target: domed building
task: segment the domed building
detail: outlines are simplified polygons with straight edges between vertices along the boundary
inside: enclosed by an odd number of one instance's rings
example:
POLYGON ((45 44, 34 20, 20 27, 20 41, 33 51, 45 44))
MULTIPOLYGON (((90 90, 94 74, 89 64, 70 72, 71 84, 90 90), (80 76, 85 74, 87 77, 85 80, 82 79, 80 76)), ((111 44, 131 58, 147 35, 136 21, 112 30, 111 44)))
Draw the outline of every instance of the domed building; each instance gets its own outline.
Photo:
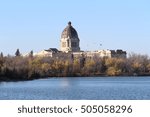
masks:
MULTIPOLYGON (((116 50, 108 50, 110 49, 104 50, 88 51, 81 51, 79 45, 80 40, 79 39, 77 31, 75 30, 71 24, 71 22, 68 22, 68 26, 64 29, 61 35, 60 46, 60 51, 56 48, 51 48, 42 50, 42 51, 35 53, 33 53, 33 56, 40 57, 57 57, 57 58, 61 56, 61 58, 64 54, 64 56, 68 55, 66 56, 77 57, 91 57, 89 58, 94 57, 102 57, 100 58, 106 57, 111 58, 115 57, 120 58, 126 58, 126 53, 127 55, 126 51, 120 50, 122 49, 116 50), (72 53, 70 53, 67 52, 71 52, 72 53), (65 53, 69 53, 68 54, 67 54, 65 53)), ((26 57, 30 55, 30 53, 26 53, 28 54, 25 54, 22 56, 26 57)))
POLYGON ((80 42, 77 31, 72 27, 71 22, 68 22, 68 26, 64 29, 61 35, 61 39, 60 42, 61 40, 60 44, 61 43, 60 47, 60 51, 65 52, 79 52, 80 51, 79 42, 80 42))

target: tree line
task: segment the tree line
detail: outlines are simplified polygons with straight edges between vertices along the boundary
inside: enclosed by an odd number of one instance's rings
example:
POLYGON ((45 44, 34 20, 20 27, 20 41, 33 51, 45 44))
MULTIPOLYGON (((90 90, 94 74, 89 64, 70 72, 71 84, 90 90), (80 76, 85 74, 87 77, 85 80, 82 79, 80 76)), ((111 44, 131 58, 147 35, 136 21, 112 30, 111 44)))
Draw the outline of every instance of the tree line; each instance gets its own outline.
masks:
POLYGON ((125 76, 150 75, 150 59, 147 55, 133 54, 135 53, 130 54, 127 58, 101 58, 96 56, 90 57, 83 57, 85 56, 75 57, 70 54, 59 54, 58 56, 52 57, 34 57, 33 55, 33 51, 31 51, 29 56, 27 57, 22 57, 18 49, 15 54, 15 56, 4 56, 1 52, 0 59, 0 81, 19 80, 29 80, 38 78, 53 77, 68 77, 73 76, 71 77, 80 76, 125 76))

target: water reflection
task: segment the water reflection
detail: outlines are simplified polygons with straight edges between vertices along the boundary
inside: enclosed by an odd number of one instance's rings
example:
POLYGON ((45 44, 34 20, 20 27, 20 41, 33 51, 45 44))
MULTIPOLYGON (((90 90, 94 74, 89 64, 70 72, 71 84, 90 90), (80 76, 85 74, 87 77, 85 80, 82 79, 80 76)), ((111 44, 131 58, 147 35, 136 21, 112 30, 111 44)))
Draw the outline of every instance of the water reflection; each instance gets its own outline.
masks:
POLYGON ((81 99, 125 99, 150 99, 150 79, 149 77, 143 78, 127 78, 129 77, 121 78, 96 78, 90 77, 92 78, 57 78, 43 79, 30 81, 18 82, 1 82, 0 85, 0 99, 81 99))
POLYGON ((60 80, 59 78, 60 82, 60 85, 64 87, 69 87, 77 85, 79 85, 80 80, 78 79, 80 78, 63 78, 60 80))

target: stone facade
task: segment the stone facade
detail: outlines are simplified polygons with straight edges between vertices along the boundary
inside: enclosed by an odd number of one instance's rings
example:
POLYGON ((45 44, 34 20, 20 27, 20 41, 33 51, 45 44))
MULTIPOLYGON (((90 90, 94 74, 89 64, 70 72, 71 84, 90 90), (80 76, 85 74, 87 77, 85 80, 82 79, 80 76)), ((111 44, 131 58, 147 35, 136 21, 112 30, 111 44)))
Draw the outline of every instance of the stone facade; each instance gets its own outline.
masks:
POLYGON ((80 56, 89 57, 94 57, 94 56, 102 58, 104 57, 109 58, 115 58, 113 57, 122 58, 126 58, 126 51, 120 50, 118 50, 114 51, 116 50, 110 50, 106 49, 108 50, 103 50, 93 51, 89 51, 77 52, 73 52, 73 55, 76 57, 82 57, 80 56))
POLYGON ((35 53, 34 52, 34 56, 39 57, 53 57, 58 53, 60 52, 55 48, 48 48, 50 49, 39 51, 41 52, 35 53))

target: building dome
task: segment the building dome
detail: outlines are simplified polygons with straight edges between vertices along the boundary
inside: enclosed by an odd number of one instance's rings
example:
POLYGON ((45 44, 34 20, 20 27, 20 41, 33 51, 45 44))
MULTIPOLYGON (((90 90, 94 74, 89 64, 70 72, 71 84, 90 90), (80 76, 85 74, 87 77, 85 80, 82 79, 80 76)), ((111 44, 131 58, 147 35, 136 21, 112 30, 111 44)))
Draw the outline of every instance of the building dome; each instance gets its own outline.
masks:
POLYGON ((71 22, 68 22, 68 26, 64 29, 61 35, 60 44, 60 50, 63 52, 79 52, 80 50, 79 43, 80 41, 78 37, 77 31, 71 26, 71 22))
POLYGON ((72 38, 78 38, 78 35, 76 30, 72 27, 71 22, 68 22, 68 26, 64 29, 61 35, 61 38, 69 38, 67 37, 72 38))

